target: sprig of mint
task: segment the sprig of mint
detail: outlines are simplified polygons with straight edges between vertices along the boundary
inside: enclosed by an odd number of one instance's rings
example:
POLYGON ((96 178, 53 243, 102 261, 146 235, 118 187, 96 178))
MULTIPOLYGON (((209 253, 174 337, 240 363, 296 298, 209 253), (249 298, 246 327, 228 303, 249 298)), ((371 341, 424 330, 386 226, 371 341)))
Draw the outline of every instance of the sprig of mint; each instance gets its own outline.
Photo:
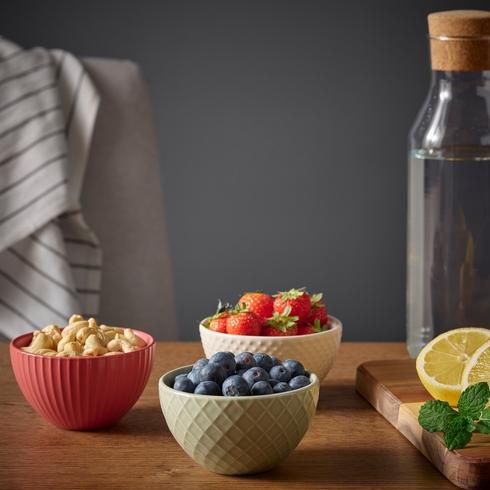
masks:
POLYGON ((485 434, 490 434, 490 408, 485 408, 490 397, 490 389, 487 382, 480 382, 466 388, 462 393, 458 401, 457 411, 452 408, 447 402, 438 400, 431 400, 423 404, 420 410, 418 420, 421 426, 426 430, 430 432, 443 432, 443 437, 446 447, 451 450, 465 447, 471 439, 472 434, 475 430, 485 434))

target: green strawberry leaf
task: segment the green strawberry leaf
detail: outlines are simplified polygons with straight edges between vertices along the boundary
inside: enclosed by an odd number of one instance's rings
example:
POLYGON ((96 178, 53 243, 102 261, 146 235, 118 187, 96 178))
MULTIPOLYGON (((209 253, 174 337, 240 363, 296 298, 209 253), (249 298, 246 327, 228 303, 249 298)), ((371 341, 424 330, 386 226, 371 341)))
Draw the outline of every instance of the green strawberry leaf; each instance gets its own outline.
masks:
POLYGON ((306 290, 307 289, 303 287, 303 288, 294 289, 294 288, 288 291, 278 293, 281 302, 286 302, 284 301, 296 299, 305 294, 306 290))
POLYGON ((420 410, 418 420, 421 426, 426 430, 430 432, 436 432, 445 430, 446 427, 451 419, 458 416, 457 412, 451 408, 447 402, 436 400, 430 400, 423 404, 420 410))
POLYGON ((481 382, 470 386, 463 391, 458 402, 458 409, 460 414, 470 417, 472 420, 479 419, 482 412, 488 402, 490 395, 490 389, 487 382, 481 382))
POLYGON ((229 303, 223 303, 220 298, 218 301, 217 311, 216 309, 216 314, 219 314, 224 312, 229 311, 233 309, 233 306, 229 303))
POLYGON ((283 313, 274 312, 272 317, 267 320, 267 325, 271 326, 278 329, 283 332, 286 332, 288 329, 293 328, 298 320, 298 316, 289 316, 291 309, 288 304, 283 313))
POLYGON ((313 324, 313 328, 315 332, 319 332, 323 331, 323 328, 321 324, 319 319, 315 319, 314 323, 313 324))
POLYGON ((462 448, 466 446, 471 439, 473 430, 475 429, 475 425, 470 417, 462 415, 455 416, 448 422, 444 432, 444 441, 447 448, 451 450, 462 448))
POLYGON ((311 299, 311 303, 313 307, 314 306, 321 301, 323 297, 323 293, 316 293, 318 294, 313 294, 310 299, 311 299))

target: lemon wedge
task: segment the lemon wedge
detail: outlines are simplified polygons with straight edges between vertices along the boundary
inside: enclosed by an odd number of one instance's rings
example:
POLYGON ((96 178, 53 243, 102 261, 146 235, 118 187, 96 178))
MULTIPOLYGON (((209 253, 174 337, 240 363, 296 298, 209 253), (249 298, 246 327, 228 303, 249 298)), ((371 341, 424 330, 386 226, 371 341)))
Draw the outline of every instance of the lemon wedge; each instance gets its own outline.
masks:
POLYGON ((467 364, 463 372, 462 384, 463 389, 472 384, 480 382, 486 382, 490 384, 490 339, 476 350, 467 364))
POLYGON ((490 341, 490 329, 469 327, 451 330, 438 336, 425 346, 418 356, 416 362, 417 372, 422 383, 428 392, 435 398, 443 401, 447 401, 450 405, 455 406, 464 387, 464 372, 477 350, 490 341))

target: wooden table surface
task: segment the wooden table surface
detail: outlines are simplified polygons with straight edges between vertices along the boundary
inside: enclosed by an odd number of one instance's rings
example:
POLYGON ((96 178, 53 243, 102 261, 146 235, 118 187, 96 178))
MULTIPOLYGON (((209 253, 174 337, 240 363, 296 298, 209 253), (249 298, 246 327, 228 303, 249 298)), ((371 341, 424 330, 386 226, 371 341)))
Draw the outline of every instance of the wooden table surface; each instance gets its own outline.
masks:
POLYGON ((158 343, 154 369, 146 389, 136 406, 114 427, 105 430, 79 432, 57 429, 43 420, 32 410, 19 391, 11 370, 7 343, 0 343, 0 489, 54 488, 112 488, 144 489, 157 488, 211 488, 218 489, 281 488, 398 489, 434 489, 455 488, 397 431, 364 400, 354 390, 355 369, 359 363, 369 360, 408 357, 403 343, 343 343, 334 367, 322 385, 318 408, 310 429, 296 450, 278 467, 264 474, 242 477, 221 476, 207 471, 194 463, 174 440, 167 428, 160 410, 157 391, 157 380, 161 374, 180 365, 189 364, 202 355, 200 343, 158 343))

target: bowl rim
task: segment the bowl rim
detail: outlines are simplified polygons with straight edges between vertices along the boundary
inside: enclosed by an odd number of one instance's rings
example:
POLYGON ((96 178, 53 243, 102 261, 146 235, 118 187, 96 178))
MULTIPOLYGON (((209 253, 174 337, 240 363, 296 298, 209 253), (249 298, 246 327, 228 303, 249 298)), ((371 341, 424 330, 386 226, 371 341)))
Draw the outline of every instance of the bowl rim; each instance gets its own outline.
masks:
POLYGON ((314 338, 319 336, 332 334, 332 333, 343 329, 343 324, 339 319, 329 314, 329 320, 328 325, 331 327, 326 330, 310 334, 306 334, 286 336, 256 336, 240 335, 217 332, 209 329, 202 323, 210 317, 207 317, 199 322, 199 328, 200 332, 205 331, 210 335, 215 335, 219 337, 228 337, 255 340, 262 339, 260 340, 267 339, 273 341, 292 341, 295 339, 314 338))
POLYGON ((194 398, 212 400, 220 400, 228 402, 234 400, 240 400, 240 402, 248 400, 255 400, 259 399, 262 400, 275 399, 280 397, 293 396, 298 393, 310 390, 315 386, 320 387, 320 381, 318 376, 314 373, 310 373, 310 384, 306 386, 293 390, 281 393, 276 393, 265 395, 251 395, 239 397, 227 397, 220 395, 206 395, 184 392, 176 390, 164 383, 163 378, 177 371, 182 371, 187 369, 190 371, 192 368, 192 364, 176 368, 165 373, 158 379, 159 395, 161 394, 160 387, 178 396, 183 396, 189 398, 194 398))
MULTIPOLYGON (((73 362, 74 360, 93 361, 96 359, 105 359, 105 360, 117 358, 128 355, 134 355, 149 349, 153 347, 156 342, 152 335, 148 334, 147 332, 131 328, 136 334, 143 334, 148 340, 145 346, 142 347, 130 352, 121 352, 120 355, 114 356, 106 356, 102 355, 98 356, 66 356, 62 357, 52 356, 47 356, 40 354, 36 354, 24 351, 15 344, 17 343, 25 338, 32 337, 34 333, 33 331, 20 335, 12 339, 9 343, 10 351, 14 351, 26 356, 53 360, 55 359, 69 362, 73 362)), ((129 328, 131 327, 117 327, 120 328, 129 328)))

